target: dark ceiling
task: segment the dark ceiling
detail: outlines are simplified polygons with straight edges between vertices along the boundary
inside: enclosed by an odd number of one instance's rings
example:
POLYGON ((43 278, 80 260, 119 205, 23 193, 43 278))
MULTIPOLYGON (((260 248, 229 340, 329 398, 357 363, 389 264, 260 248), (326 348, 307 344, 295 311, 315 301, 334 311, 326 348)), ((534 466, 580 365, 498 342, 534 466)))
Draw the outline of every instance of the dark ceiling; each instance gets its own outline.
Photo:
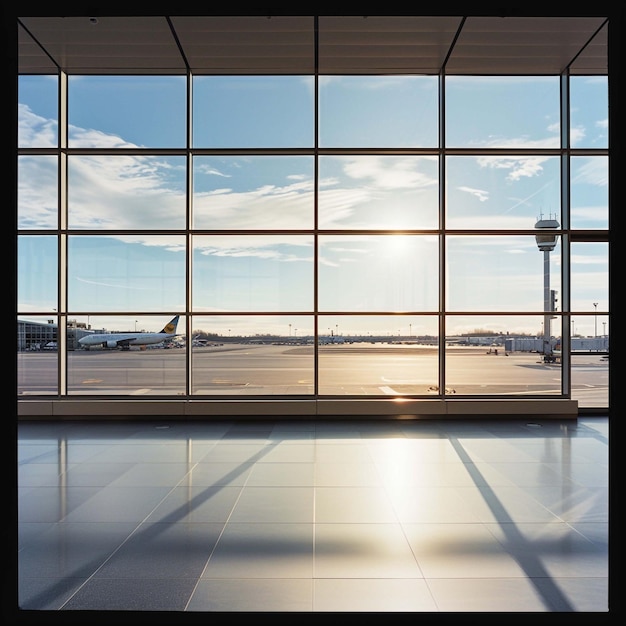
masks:
POLYGON ((423 16, 319 16, 291 15, 253 16, 134 15, 109 17, 101 15, 95 16, 18 16, 18 71, 23 74, 56 73, 59 69, 69 74, 183 74, 188 70, 198 74, 302 74, 416 73, 463 75, 507 75, 608 74, 608 23, 606 17, 516 17, 431 15, 423 16))

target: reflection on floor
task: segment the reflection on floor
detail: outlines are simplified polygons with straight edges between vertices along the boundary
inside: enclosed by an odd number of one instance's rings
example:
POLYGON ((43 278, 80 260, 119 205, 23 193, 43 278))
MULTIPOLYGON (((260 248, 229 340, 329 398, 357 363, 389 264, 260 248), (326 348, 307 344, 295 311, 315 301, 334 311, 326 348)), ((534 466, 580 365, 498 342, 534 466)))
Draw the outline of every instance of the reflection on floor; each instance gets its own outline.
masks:
POLYGON ((332 421, 192 422, 25 422, 18 425, 19 606, 23 609, 54 611, 61 610, 205 612, 239 611, 304 612, 608 612, 608 419, 591 417, 572 421, 546 420, 397 421, 349 420, 332 421))

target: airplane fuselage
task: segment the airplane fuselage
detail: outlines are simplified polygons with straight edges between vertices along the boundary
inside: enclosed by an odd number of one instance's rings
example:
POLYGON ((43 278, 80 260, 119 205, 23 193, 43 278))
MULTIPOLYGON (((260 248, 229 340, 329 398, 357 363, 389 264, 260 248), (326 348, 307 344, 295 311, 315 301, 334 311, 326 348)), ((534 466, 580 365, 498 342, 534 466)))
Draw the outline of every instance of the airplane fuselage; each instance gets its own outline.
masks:
POLYGON ((79 344, 87 350, 92 346, 99 346, 110 349, 119 348, 125 350, 129 350, 131 346, 139 346, 154 345, 175 337, 179 316, 177 315, 159 332, 146 332, 106 333, 95 333, 87 335, 79 339, 79 344))
POLYGON ((78 343, 87 348, 93 346, 101 346, 107 348, 114 348, 119 347, 123 349, 128 349, 132 346, 141 346, 157 344, 167 339, 173 338, 175 334, 155 333, 105 333, 101 334, 95 334, 86 336, 80 339, 78 343))

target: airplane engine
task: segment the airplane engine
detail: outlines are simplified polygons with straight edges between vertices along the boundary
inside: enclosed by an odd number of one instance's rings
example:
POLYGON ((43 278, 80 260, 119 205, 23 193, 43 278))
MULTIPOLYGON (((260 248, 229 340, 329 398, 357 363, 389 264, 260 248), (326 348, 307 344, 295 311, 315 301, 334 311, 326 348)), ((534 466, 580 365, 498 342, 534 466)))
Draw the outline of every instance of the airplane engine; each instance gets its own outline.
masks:
POLYGON ((106 344, 105 344, 107 348, 113 348, 117 347, 117 341, 107 341, 106 344))

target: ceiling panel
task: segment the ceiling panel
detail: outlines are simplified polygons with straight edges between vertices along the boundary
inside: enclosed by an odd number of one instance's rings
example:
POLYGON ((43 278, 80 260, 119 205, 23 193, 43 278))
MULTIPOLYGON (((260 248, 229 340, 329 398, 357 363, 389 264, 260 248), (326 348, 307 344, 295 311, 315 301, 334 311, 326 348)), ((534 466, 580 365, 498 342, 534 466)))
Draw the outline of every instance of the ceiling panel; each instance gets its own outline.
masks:
POLYGON ((270 17, 185 17, 170 18, 192 72, 221 74, 243 72, 255 72, 281 74, 313 74, 315 69, 315 53, 314 20, 313 16, 303 17, 274 16, 270 17))
POLYGON ((571 74, 592 74, 597 75, 608 74, 608 25, 604 24, 592 40, 581 52, 572 65, 571 70, 571 74))
MULTIPOLYGON (((27 17, 21 19, 22 24, 42 48, 42 55, 51 57, 60 68, 69 74, 92 73, 134 73, 139 72, 156 73, 185 73, 186 68, 175 39, 164 16, 144 17, 27 17)), ((31 57, 23 59, 20 45, 18 60, 18 70, 23 73, 31 73, 27 62, 31 57)))
POLYGON ((450 74, 559 74, 566 71, 603 23, 603 18, 522 18, 468 17, 464 24, 445 70, 450 74))
POLYGON ((18 53, 18 69, 19 73, 35 74, 41 74, 56 73, 58 67, 54 62, 41 48, 30 35, 26 29, 19 25, 17 34, 19 55, 18 53))
MULTIPOLYGON (((313 16, 150 16, 114 17, 21 17, 18 29, 18 69, 20 73, 49 73, 58 67, 69 74, 110 73, 132 74, 139 73, 184 74, 188 67, 197 74, 257 73, 278 74, 311 74, 315 72, 315 21, 313 16)), ((607 28, 603 17, 537 17, 375 16, 319 16, 319 73, 439 73, 444 67, 447 74, 559 74, 563 72, 608 74, 607 28)))
POLYGON ((360 17, 319 17, 319 71, 323 74, 350 73, 439 73, 449 52, 462 19, 458 17, 370 16, 360 17))

